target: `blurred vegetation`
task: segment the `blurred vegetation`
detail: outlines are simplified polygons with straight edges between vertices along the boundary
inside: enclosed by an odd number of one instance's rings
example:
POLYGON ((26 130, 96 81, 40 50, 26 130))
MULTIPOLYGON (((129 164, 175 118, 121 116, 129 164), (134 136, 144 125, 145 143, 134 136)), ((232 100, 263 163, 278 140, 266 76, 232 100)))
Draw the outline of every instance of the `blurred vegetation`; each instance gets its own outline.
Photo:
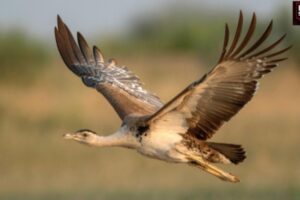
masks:
MULTIPOLYGON (((211 65, 216 63, 217 59, 220 55, 223 43, 225 24, 227 22, 230 28, 230 39, 233 40, 238 18, 238 12, 234 13, 224 13, 220 12, 218 16, 224 16, 222 18, 204 11, 194 10, 184 11, 176 10, 171 12, 167 12, 161 15, 153 16, 143 16, 135 21, 130 29, 131 31, 124 36, 109 38, 105 38, 105 41, 99 42, 100 46, 105 46, 105 51, 114 52, 120 52, 123 54, 133 54, 146 53, 154 55, 168 52, 186 54, 188 53, 197 54, 203 62, 211 65)), ((273 31, 271 39, 265 43, 270 43, 285 33, 287 33, 287 37, 279 47, 283 48, 291 44, 294 46, 290 54, 292 59, 296 59, 300 61, 300 58, 296 52, 300 52, 300 31, 298 26, 292 26, 291 13, 286 10, 281 9, 273 13, 279 13, 274 22, 273 31)), ((255 33, 256 39, 263 32, 272 18, 265 20, 258 16, 257 24, 255 33)), ((248 27, 251 17, 250 15, 244 13, 244 35, 248 27)))
MULTIPOLYGON (((154 56, 160 54, 192 54, 196 56, 209 67, 215 64, 220 55, 223 42, 225 18, 230 27, 231 39, 232 39, 236 26, 238 13, 219 13, 219 16, 225 16, 221 18, 203 11, 195 10, 183 11, 176 9, 171 12, 167 12, 156 16, 144 16, 137 18, 129 29, 129 32, 111 37, 101 37, 102 39, 97 42, 99 47, 103 49, 104 53, 115 56, 130 55, 144 55, 148 54, 154 56)), ((15 83, 24 83, 32 82, 41 71, 45 69, 46 65, 54 59, 52 53, 57 48, 51 48, 41 41, 31 37, 24 32, 18 29, 14 29, 6 32, 0 32, 0 64, 2 70, 0 74, 0 82, 15 83)), ((280 10, 279 15, 275 20, 273 37, 271 41, 287 32, 287 38, 281 46, 281 48, 293 43, 293 48, 289 55, 290 58, 300 62, 300 56, 296 53, 300 51, 300 32, 298 27, 292 25, 291 14, 286 10, 280 10)), ((257 36, 263 32, 269 22, 259 19, 257 22, 257 36)), ((244 15, 246 22, 244 25, 245 29, 250 20, 251 16, 244 15)))
POLYGON ((38 74, 43 70, 50 60, 50 56, 49 47, 44 44, 38 40, 27 35, 23 31, 16 29, 5 32, 0 32, 0 64, 1 68, 0 79, 1 82, 21 84, 30 82, 35 79, 38 74))
MULTIPOLYGON (((281 12, 277 12, 280 14, 277 17, 278 21, 276 21, 276 27, 278 24, 278 27, 281 33, 286 33, 287 35, 286 39, 286 43, 290 45, 290 44, 293 45, 291 52, 289 53, 290 57, 299 63, 300 62, 300 58, 299 54, 300 50, 300 36, 299 38, 300 33, 300 29, 299 25, 292 25, 292 14, 286 10, 282 10, 281 12)), ((300 66, 298 64, 297 68, 300 70, 300 66)))

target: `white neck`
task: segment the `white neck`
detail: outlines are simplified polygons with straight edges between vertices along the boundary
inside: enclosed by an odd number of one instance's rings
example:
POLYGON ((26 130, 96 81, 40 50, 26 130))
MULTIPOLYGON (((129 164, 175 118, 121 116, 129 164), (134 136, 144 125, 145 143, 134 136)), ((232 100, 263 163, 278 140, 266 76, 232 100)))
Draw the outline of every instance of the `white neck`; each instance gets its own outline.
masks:
POLYGON ((118 131, 111 135, 107 136, 101 136, 95 135, 95 138, 88 143, 90 145, 100 147, 106 147, 117 146, 129 148, 136 148, 139 144, 136 139, 136 138, 131 135, 130 133, 126 132, 124 128, 121 127, 118 131))

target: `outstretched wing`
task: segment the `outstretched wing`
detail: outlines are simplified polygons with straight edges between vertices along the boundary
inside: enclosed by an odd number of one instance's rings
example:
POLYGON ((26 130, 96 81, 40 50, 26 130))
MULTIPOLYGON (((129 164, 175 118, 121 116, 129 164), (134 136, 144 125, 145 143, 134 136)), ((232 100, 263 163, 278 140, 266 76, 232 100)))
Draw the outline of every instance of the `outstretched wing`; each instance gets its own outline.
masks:
POLYGON ((93 53, 80 33, 77 34, 79 48, 71 33, 59 16, 58 17, 58 27, 55 27, 55 36, 58 49, 62 58, 69 69, 81 78, 85 85, 89 87, 95 88, 104 95, 114 108, 122 120, 126 116, 132 114, 145 115, 152 114, 164 105, 159 98, 143 88, 143 85, 138 77, 124 66, 121 67, 117 65, 115 60, 112 59, 106 64, 100 51, 97 47, 93 46, 93 53))
POLYGON ((199 80, 190 85, 158 111, 149 118, 147 123, 155 123, 161 120, 180 118, 186 129, 186 133, 191 135, 199 139, 204 140, 210 138, 219 127, 237 113, 253 96, 257 88, 257 81, 265 74, 271 72, 274 67, 278 66, 278 62, 282 61, 287 58, 277 57, 289 49, 289 47, 276 51, 272 50, 286 37, 284 35, 270 45, 260 48, 263 42, 267 39, 271 32, 272 26, 272 21, 258 40, 254 41, 252 45, 248 48, 248 44, 251 39, 255 29, 256 23, 256 17, 254 12, 248 31, 240 43, 239 40, 242 32, 243 20, 243 16, 241 11, 240 13, 239 20, 234 38, 233 38, 231 46, 227 49, 229 37, 229 32, 228 25, 226 24, 223 50, 217 66, 199 80))

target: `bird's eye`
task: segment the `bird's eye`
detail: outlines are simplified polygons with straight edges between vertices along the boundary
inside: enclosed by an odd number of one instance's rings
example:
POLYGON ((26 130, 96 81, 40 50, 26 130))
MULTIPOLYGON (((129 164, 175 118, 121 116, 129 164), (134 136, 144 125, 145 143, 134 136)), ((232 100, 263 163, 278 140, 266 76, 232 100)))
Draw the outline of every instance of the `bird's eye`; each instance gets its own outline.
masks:
POLYGON ((81 134, 84 136, 82 137, 88 137, 88 134, 86 133, 81 134))

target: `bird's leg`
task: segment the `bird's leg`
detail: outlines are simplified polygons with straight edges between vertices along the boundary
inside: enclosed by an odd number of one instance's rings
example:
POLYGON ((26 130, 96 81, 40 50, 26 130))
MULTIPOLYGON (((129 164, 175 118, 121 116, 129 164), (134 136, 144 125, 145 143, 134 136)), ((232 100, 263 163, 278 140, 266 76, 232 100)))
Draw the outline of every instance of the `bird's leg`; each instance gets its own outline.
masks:
POLYGON ((219 178, 224 181, 234 182, 235 183, 240 181, 238 178, 231 174, 222 170, 219 168, 209 163, 201 158, 202 157, 196 156, 191 156, 192 162, 191 160, 191 165, 201 169, 219 178))
POLYGON ((234 182, 239 182, 239 179, 233 175, 222 170, 203 159, 201 156, 197 155, 196 155, 191 151, 187 150, 186 147, 185 147, 181 145, 177 145, 176 147, 177 151, 185 155, 188 160, 190 160, 189 164, 196 167, 201 169, 219 178, 224 181, 234 182))

